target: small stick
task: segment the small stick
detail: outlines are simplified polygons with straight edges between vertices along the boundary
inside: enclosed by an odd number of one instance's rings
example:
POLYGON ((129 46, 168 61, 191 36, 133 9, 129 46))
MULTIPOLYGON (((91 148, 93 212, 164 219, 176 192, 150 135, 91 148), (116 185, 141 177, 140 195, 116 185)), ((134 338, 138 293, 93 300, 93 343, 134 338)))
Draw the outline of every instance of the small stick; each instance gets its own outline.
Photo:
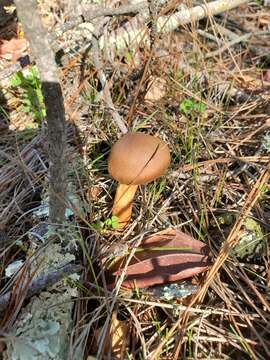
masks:
POLYGON ((216 50, 206 54, 205 58, 207 59, 213 57, 220 55, 221 55, 221 53, 227 50, 228 50, 228 48, 233 46, 241 42, 247 41, 250 37, 251 37, 252 33, 247 33, 249 34, 245 34, 234 39, 224 45, 220 48, 216 50))
POLYGON ((49 41, 52 42, 56 41, 58 37, 62 35, 65 32, 71 30, 81 24, 87 22, 91 22, 95 19, 101 17, 107 17, 129 15, 135 15, 137 14, 148 6, 146 1, 143 1, 136 4, 124 5, 114 9, 106 7, 106 8, 102 7, 94 8, 92 6, 90 10, 86 10, 78 17, 69 21, 65 24, 59 27, 53 32, 49 36, 49 41))
MULTIPOLYGON (((25 299, 32 297, 34 295, 38 294, 47 288, 52 286, 62 279, 74 273, 78 272, 82 269, 81 265, 70 263, 60 266, 54 270, 44 274, 44 273, 39 276, 34 280, 31 281, 25 297, 25 299)), ((10 291, 0 297, 0 312, 6 309, 12 296, 12 291, 10 291)))

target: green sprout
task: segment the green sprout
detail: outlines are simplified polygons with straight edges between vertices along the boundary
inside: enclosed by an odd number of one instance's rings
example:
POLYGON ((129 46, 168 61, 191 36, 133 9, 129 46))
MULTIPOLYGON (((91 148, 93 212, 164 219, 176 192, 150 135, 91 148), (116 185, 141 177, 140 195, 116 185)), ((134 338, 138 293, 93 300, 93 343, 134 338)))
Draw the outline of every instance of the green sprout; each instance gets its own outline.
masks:
POLYGON ((94 225, 93 223, 93 228, 102 233, 106 232, 107 230, 111 229, 115 230, 118 229, 119 226, 118 217, 114 215, 104 221, 98 220, 94 225))
POLYGON ((204 112, 206 108, 205 104, 201 102, 197 102, 192 99, 184 99, 180 104, 180 110, 184 115, 189 116, 195 114, 193 113, 199 114, 197 113, 201 114, 204 113, 204 112))
POLYGON ((10 83, 13 88, 22 90, 22 108, 24 112, 30 114, 39 125, 41 124, 45 117, 46 113, 41 87, 41 83, 39 77, 38 71, 36 67, 32 66, 26 74, 21 71, 17 72, 12 78, 10 83))

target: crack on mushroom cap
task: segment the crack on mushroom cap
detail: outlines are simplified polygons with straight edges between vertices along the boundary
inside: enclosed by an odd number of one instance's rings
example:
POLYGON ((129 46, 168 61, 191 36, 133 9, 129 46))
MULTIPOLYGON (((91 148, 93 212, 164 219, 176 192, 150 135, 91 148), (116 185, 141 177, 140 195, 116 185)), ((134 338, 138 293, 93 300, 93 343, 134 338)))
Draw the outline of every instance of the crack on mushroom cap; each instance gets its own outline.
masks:
POLYGON ((154 180, 164 174, 170 164, 170 152, 166 143, 158 137, 156 137, 142 133, 128 133, 121 138, 113 145, 108 162, 108 170, 110 174, 114 179, 123 184, 129 184, 136 185, 145 184, 154 180))

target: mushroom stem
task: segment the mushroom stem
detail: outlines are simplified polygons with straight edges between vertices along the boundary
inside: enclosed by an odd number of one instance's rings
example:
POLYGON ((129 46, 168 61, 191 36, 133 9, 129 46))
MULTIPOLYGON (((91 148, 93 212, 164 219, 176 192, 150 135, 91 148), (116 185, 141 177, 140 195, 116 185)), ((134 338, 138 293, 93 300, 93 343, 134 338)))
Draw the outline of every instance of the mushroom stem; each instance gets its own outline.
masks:
POLYGON ((117 188, 113 206, 112 213, 114 215, 118 217, 119 229, 120 229, 126 226, 130 219, 132 211, 132 207, 134 196, 138 187, 138 185, 127 185, 119 183, 119 184, 117 188))

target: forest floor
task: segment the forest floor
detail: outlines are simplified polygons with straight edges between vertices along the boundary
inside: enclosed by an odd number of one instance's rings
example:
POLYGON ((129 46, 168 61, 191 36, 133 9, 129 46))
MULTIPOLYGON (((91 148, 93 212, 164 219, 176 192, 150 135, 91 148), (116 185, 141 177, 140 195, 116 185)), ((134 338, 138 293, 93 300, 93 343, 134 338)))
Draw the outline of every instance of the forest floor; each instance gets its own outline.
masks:
MULTIPOLYGON (((102 84, 90 43, 87 24, 63 33, 54 43, 58 46, 57 61, 64 95, 68 127, 69 199, 72 205, 68 214, 67 232, 72 242, 69 250, 83 269, 74 284, 70 354, 70 359, 77 359, 76 351, 83 349, 85 359, 270 359, 270 252, 269 248, 270 208, 269 166, 270 161, 270 3, 257 0, 217 15, 187 24, 168 34, 155 32, 155 20, 150 27, 152 38, 150 47, 143 43, 110 59, 102 56, 101 67, 114 106, 108 106, 108 94, 101 92, 102 84), (208 270, 184 281, 176 282, 174 290, 163 280, 159 291, 138 288, 131 292, 120 287, 124 273, 111 291, 106 286, 106 263, 135 247, 148 236, 165 229, 179 230, 206 244, 211 252, 211 265, 208 270), (114 120, 118 115, 130 131, 137 131, 160 137, 169 145, 172 163, 166 174, 148 185, 141 186, 135 196, 131 221, 123 232, 119 232, 111 212, 116 183, 108 173, 107 162, 111 147, 122 133, 114 120)), ((44 132, 44 105, 37 71, 27 56, 23 58, 26 65, 20 73, 13 72, 20 57, 30 54, 12 4, 8 1, 0 9, 0 40, 22 40, 9 43, 10 47, 0 46, 0 297, 10 290, 17 291, 16 301, 0 313, 0 335, 3 339, 0 348, 4 354, 7 346, 4 338, 13 335, 21 311, 32 299, 24 299, 25 289, 18 285, 25 273, 13 274, 12 266, 18 270, 35 253, 42 252, 45 247, 39 227, 47 222, 46 206, 48 183, 48 146, 44 132)), ((80 6, 71 7, 77 2, 43 0, 38 2, 43 22, 51 33, 78 14, 80 6)), ((105 31, 111 31, 131 20, 130 15, 108 18, 105 31)), ((167 15, 184 6, 173 2, 163 14, 167 15)), ((188 8, 196 5, 186 1, 188 8)))

